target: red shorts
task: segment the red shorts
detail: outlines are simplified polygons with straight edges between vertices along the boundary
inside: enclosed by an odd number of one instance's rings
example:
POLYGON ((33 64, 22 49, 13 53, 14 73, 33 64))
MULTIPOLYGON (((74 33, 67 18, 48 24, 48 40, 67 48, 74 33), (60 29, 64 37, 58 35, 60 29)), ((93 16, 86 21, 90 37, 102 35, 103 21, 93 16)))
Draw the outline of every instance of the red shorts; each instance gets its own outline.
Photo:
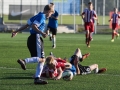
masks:
POLYGON ((94 23, 92 22, 85 22, 84 26, 85 28, 85 30, 89 30, 89 32, 94 32, 94 23))
POLYGON ((112 23, 112 30, 118 30, 118 23, 112 23))

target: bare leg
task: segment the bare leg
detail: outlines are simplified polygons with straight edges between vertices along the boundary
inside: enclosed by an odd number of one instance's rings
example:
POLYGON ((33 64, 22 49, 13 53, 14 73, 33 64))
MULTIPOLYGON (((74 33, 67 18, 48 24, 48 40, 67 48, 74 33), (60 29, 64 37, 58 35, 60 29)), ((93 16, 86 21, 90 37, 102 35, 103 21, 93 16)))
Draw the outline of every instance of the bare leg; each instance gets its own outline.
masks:
POLYGON ((98 70, 98 64, 94 64, 89 66, 92 72, 94 69, 94 73, 98 73, 99 68, 98 70))

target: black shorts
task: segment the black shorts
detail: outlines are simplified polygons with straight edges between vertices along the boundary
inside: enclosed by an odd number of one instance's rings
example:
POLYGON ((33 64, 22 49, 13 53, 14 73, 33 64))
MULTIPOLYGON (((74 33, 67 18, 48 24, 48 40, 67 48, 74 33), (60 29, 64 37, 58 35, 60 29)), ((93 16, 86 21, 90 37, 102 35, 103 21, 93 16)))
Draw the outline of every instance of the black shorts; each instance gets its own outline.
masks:
POLYGON ((73 66, 74 64, 74 60, 77 60, 79 69, 80 71, 81 76, 82 75, 91 73, 91 70, 89 66, 83 66, 79 63, 80 59, 78 56, 75 55, 71 56, 71 58, 70 62, 73 66))
POLYGON ((44 54, 43 39, 38 35, 40 34, 31 34, 28 38, 27 42, 27 46, 30 52, 32 58, 33 57, 37 57, 44 58, 45 57, 44 54))
POLYGON ((83 66, 80 64, 78 64, 78 65, 80 72, 81 75, 85 75, 91 73, 91 70, 89 66, 83 66))
POLYGON ((57 28, 53 28, 49 26, 46 28, 51 31, 49 32, 52 32, 52 35, 56 35, 57 33, 57 28))

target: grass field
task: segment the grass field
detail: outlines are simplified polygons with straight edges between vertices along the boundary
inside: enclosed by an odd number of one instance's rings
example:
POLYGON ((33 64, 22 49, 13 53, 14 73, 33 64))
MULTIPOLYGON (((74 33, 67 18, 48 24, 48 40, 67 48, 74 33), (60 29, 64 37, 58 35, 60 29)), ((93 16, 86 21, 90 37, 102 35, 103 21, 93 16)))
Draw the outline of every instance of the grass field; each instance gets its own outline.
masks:
POLYGON ((57 46, 56 50, 51 48, 51 43, 48 38, 44 39, 45 51, 47 57, 51 51, 53 52, 55 56, 63 58, 65 57, 69 58, 74 52, 75 48, 80 48, 83 54, 89 52, 91 53, 90 57, 88 57, 83 63, 82 61, 82 65, 90 65, 96 63, 98 64, 100 69, 101 68, 103 67, 107 68, 107 72, 106 72, 102 74, 92 74, 81 76, 75 76, 72 81, 65 81, 61 79, 61 80, 56 81, 52 80, 48 80, 49 84, 47 85, 34 85, 33 82, 32 76, 35 72, 36 64, 27 64, 27 70, 25 71, 21 69, 17 62, 16 62, 18 58, 25 58, 30 57, 30 55, 26 45, 26 41, 29 34, 25 33, 26 34, 19 34, 14 38, 10 38, 11 34, 1 33, 0 36, 0 90, 119 90, 120 88, 120 81, 119 83, 120 75, 120 45, 120 39, 115 39, 114 43, 110 43, 111 35, 95 35, 93 36, 94 40, 91 43, 91 47, 87 48, 84 42, 85 39, 84 34, 58 34, 57 37, 57 46))
MULTIPOLYGON (((74 16, 72 15, 61 15, 63 16, 59 16, 59 18, 58 23, 61 24, 74 24, 74 16)), ((4 22, 7 23, 20 23, 21 21, 19 20, 8 20, 8 16, 4 15, 4 22)), ((82 24, 81 16, 77 15, 75 17, 75 23, 78 24, 82 24)), ((103 25, 103 16, 98 16, 99 20, 99 24, 102 25, 103 25)), ((105 16, 105 25, 109 25, 109 22, 108 21, 110 17, 109 16, 105 16)), ((22 23, 26 23, 26 20, 22 20, 22 22, 22 23)))

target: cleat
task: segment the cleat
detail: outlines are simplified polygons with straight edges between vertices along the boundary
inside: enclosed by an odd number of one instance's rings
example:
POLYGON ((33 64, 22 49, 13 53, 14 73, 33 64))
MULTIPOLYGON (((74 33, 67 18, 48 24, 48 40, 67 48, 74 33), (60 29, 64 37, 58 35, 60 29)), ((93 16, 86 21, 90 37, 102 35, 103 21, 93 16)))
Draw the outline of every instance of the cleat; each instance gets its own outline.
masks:
POLYGON ((90 45, 87 44, 87 47, 90 48, 90 45))
POLYGON ((55 49, 56 47, 56 45, 53 45, 52 48, 55 49))
POLYGON ((44 80, 37 78, 35 78, 34 83, 35 84, 37 85, 38 84, 44 85, 49 83, 48 82, 44 80))
POLYGON ((93 38, 91 36, 90 41, 93 41, 93 38))
POLYGON ((114 42, 114 39, 112 39, 111 42, 114 42))
POLYGON ((21 59, 18 59, 17 62, 22 66, 20 67, 24 70, 26 70, 26 68, 25 61, 21 59))
POLYGON ((116 36, 116 40, 119 36, 119 35, 118 33, 116 36))
POLYGON ((98 73, 103 73, 108 70, 105 68, 101 68, 103 69, 99 69, 98 73))
POLYGON ((53 56, 53 53, 51 51, 49 55, 53 56))

